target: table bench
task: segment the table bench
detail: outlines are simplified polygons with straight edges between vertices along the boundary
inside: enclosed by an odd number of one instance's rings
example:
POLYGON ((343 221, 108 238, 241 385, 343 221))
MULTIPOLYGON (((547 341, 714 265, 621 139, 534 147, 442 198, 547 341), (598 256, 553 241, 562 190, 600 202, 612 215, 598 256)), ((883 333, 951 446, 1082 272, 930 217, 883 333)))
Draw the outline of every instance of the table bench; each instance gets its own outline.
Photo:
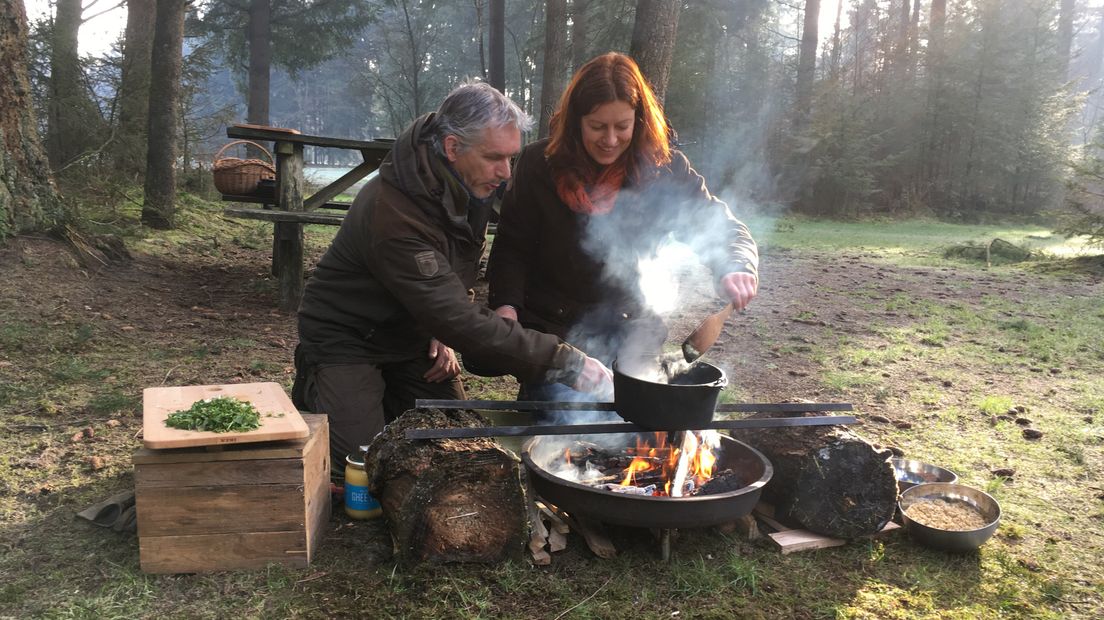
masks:
POLYGON ((303 224, 341 225, 349 203, 333 202, 334 198, 376 170, 395 142, 388 139, 356 140, 307 135, 289 129, 251 125, 232 125, 227 128, 227 138, 274 143, 276 175, 274 195, 222 195, 223 201, 263 205, 259 208, 226 206, 223 213, 230 217, 274 222, 272 264, 272 273, 279 281, 281 309, 297 311, 304 287, 303 224), (303 147, 309 146, 355 150, 361 154, 363 161, 341 177, 308 196, 304 196, 303 147))

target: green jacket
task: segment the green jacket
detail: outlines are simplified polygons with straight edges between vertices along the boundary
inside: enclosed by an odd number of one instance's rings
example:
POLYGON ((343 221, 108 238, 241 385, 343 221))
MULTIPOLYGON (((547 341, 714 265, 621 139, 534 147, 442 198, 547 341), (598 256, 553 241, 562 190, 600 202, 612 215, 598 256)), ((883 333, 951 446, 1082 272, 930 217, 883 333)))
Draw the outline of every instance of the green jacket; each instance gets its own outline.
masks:
POLYGON ((417 119, 398 139, 375 177, 359 192, 329 249, 324 253, 306 286, 299 312, 300 347, 296 357, 306 363, 382 363, 411 360, 426 354, 432 336, 459 352, 466 360, 496 368, 525 380, 575 382, 586 355, 552 335, 526 329, 472 302, 471 292, 485 247, 485 234, 491 206, 471 199, 466 189, 425 139, 433 114, 417 119))

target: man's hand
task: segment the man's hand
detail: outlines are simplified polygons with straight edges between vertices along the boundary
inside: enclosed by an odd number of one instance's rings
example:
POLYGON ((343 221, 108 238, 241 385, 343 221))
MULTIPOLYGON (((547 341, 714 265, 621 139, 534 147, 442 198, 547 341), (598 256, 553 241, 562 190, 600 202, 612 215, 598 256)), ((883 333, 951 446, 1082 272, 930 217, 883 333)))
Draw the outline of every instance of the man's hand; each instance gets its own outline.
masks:
POLYGON ((512 306, 506 304, 495 309, 495 314, 503 318, 517 322, 518 318, 517 310, 512 306))
POLYGON ((758 278, 753 274, 738 272, 733 272, 722 277, 720 281, 722 291, 732 303, 736 310, 743 310, 757 294, 758 284, 758 278))
POLYGON ((434 364, 423 376, 427 382, 443 382, 458 376, 461 370, 454 351, 434 338, 430 342, 428 353, 429 358, 435 360, 434 364))
POLYGON ((611 400, 613 396, 613 373, 601 361, 588 356, 585 361, 584 366, 572 388, 577 391, 591 394, 603 400, 611 400))

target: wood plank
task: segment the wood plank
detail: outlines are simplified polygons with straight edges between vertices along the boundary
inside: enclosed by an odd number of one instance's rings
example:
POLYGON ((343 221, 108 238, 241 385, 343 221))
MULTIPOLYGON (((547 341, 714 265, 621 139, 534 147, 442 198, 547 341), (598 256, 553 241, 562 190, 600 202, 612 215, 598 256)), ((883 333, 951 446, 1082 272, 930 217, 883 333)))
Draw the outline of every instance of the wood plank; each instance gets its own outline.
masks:
POLYGON ((135 468, 134 475, 136 487, 147 488, 162 487, 201 486, 210 487, 244 485, 261 483, 268 484, 302 484, 304 479, 304 462, 298 458, 269 459, 259 463, 254 460, 243 460, 185 463, 158 463, 146 464, 135 468), (263 481, 258 480, 258 472, 263 470, 263 481))
MULTIPOLYGON (((221 200, 227 202, 233 202, 259 204, 275 206, 275 196, 243 195, 221 194, 221 200)), ((341 201, 337 202, 333 201, 329 201, 316 207, 318 209, 332 209, 336 210, 347 211, 352 203, 341 201)))
POLYGON ((843 539, 832 538, 804 530, 792 529, 768 534, 769 538, 778 546, 782 554, 787 554, 803 550, 828 548, 845 545, 847 541, 843 539))
POLYGON ((599 557, 605 559, 611 559, 617 556, 617 550, 608 537, 603 526, 600 522, 573 516, 555 507, 549 506, 552 511, 572 528, 577 533, 583 537, 589 549, 599 557))
POLYGON ((283 222, 340 226, 345 218, 345 213, 307 212, 289 212, 278 210, 260 209, 236 207, 225 207, 223 213, 227 216, 242 219, 251 219, 278 223, 283 222))
POLYGON ((306 532, 305 491, 303 483, 295 484, 262 484, 227 486, 205 486, 136 488, 136 499, 139 537, 295 530, 306 532))
POLYGON ((232 125, 227 128, 227 136, 236 139, 249 139, 266 141, 283 142, 299 145, 304 145, 355 150, 367 150, 387 155, 394 145, 394 140, 390 139, 358 140, 354 139, 336 138, 304 134, 290 134, 286 132, 258 127, 251 127, 239 125, 232 125))
POLYGON ((304 204, 307 211, 317 208, 331 199, 337 196, 357 182, 369 176, 378 166, 378 162, 372 161, 364 161, 328 185, 322 188, 309 197, 304 204))
POLYGON ((312 433, 305 450, 302 462, 303 466, 303 482, 305 490, 305 526, 308 534, 307 545, 308 562, 312 557, 320 545, 324 530, 331 517, 332 504, 330 490, 331 470, 329 447, 329 433, 328 422, 312 433))
POLYGON ((309 436, 309 428, 281 386, 273 382, 260 383, 162 387, 146 388, 143 392, 143 443, 147 448, 159 449, 258 442, 300 438, 309 436), (219 433, 207 431, 194 431, 172 428, 165 425, 165 421, 172 412, 186 409, 199 400, 224 396, 236 398, 252 403, 261 414, 261 427, 252 431, 219 433))
POLYGON ((311 437, 272 442, 253 444, 230 444, 215 453, 203 447, 156 450, 143 447, 137 450, 132 457, 132 462, 135 466, 154 463, 200 463, 205 462, 301 458, 313 437, 324 425, 328 430, 327 417, 323 414, 314 414, 300 413, 308 427, 311 437))
POLYGON ((259 569, 273 563, 294 567, 306 567, 309 562, 306 535, 303 530, 290 531, 258 532, 223 534, 144 537, 139 538, 140 563, 143 571, 149 573, 182 573, 219 571, 231 569, 259 569))
MULTIPOLYGON (((805 529, 789 529, 773 533, 768 535, 784 555, 803 550, 829 548, 847 544, 848 540, 836 538, 812 532, 805 529)), ((863 536, 858 539, 879 538, 901 528, 898 524, 890 521, 877 533, 867 536, 863 536)))

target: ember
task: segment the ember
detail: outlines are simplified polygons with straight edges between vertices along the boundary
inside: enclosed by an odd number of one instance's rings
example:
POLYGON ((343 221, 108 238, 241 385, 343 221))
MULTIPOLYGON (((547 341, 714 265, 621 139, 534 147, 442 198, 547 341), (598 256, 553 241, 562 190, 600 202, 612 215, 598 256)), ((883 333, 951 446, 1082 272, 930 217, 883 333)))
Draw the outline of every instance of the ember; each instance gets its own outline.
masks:
POLYGON ((682 497, 732 491, 744 487, 739 477, 728 469, 714 480, 714 468, 720 443, 720 435, 713 430, 668 433, 660 432, 637 436, 635 445, 618 450, 583 441, 577 441, 564 450, 562 461, 548 464, 549 470, 562 479, 617 493, 666 497, 682 497))

